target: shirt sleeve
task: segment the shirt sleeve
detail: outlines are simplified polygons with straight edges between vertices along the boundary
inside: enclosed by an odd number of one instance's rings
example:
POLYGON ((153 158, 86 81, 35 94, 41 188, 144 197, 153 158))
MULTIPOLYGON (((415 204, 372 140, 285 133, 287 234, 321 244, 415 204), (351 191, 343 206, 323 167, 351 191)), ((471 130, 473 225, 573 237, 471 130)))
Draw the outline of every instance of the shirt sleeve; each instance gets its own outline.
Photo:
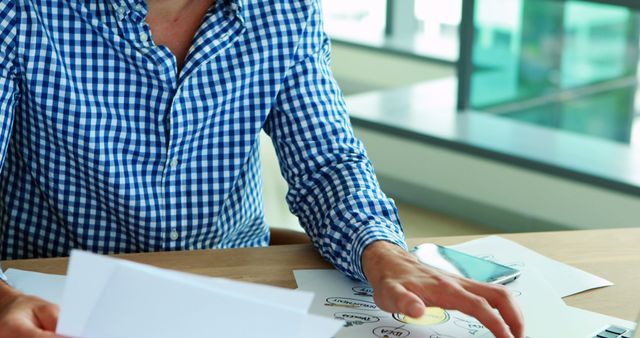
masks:
POLYGON ((13 1, 7 1, 1 0, 0 13, 0 171, 3 166, 5 159, 13 122, 15 106, 17 100, 18 92, 16 81, 15 50, 16 28, 16 16, 13 1))
MULTIPOLYGON (((0 0, 0 171, 3 168, 11 133, 18 93, 18 88, 16 82, 16 68, 14 63, 15 57, 16 22, 16 17, 14 5, 14 1, 8 1, 0 0)), ((0 265, 0 281, 6 282, 6 278, 2 272, 2 269, 0 265)), ((3 232, 2 223, 0 225, 0 236, 3 232)))
POLYGON ((8 280, 4 273, 3 272, 1 264, 0 265, 0 282, 7 284, 9 284, 8 280))
POLYGON ((287 203, 322 255, 350 278, 365 280, 361 265, 361 257, 365 248, 374 241, 382 240, 394 243, 406 249, 406 244, 395 204, 381 190, 363 145, 354 135, 342 93, 335 81, 330 69, 330 42, 322 27, 320 5, 313 0, 312 9, 299 44, 295 61, 287 74, 274 107, 265 125, 265 131, 271 136, 280 164, 282 174, 289 184, 287 203))

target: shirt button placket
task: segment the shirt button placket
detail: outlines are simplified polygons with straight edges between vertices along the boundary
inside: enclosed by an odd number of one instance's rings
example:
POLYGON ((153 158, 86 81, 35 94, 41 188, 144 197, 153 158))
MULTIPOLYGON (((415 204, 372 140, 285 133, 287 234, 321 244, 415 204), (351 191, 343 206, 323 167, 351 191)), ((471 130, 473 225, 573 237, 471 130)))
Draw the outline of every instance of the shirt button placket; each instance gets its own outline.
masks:
POLYGON ((176 159, 174 159, 170 161, 169 165, 171 169, 176 169, 178 167, 179 161, 176 159))
POLYGON ((123 19, 125 15, 126 11, 125 7, 123 6, 121 6, 117 8, 116 11, 117 14, 119 19, 123 19))
POLYGON ((178 233, 177 229, 173 228, 170 234, 170 238, 172 241, 176 241, 179 237, 179 233, 178 233))

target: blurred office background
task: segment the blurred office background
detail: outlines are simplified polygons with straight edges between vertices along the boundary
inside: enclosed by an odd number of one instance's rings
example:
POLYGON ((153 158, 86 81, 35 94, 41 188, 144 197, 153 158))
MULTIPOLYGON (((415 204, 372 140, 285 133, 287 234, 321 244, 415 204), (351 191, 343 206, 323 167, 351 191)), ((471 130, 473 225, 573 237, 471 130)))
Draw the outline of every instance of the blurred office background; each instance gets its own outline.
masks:
MULTIPOLYGON (((638 86, 640 55, 640 2, 633 0, 324 0, 325 28, 333 40, 332 66, 336 79, 345 93, 356 133, 364 141, 385 192, 396 200, 407 236, 421 236, 486 233, 501 231, 526 231, 640 226, 640 93, 638 86)), ((263 152, 266 216, 270 225, 298 229, 297 220, 290 214, 284 202, 287 186, 280 176, 271 142, 264 136, 263 152)))

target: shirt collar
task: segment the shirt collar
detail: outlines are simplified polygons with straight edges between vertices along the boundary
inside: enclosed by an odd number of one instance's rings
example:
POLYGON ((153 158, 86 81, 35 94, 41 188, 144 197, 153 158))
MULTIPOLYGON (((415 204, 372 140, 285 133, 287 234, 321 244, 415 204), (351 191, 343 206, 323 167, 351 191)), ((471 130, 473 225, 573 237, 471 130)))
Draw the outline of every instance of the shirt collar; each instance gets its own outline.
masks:
POLYGON ((235 3, 239 11, 243 8, 244 2, 244 0, 232 0, 229 2, 234 3, 235 3))
POLYGON ((147 11, 146 0, 111 0, 111 8, 115 17, 119 20, 121 20, 129 16, 133 13, 137 14, 143 17, 146 17, 147 11))

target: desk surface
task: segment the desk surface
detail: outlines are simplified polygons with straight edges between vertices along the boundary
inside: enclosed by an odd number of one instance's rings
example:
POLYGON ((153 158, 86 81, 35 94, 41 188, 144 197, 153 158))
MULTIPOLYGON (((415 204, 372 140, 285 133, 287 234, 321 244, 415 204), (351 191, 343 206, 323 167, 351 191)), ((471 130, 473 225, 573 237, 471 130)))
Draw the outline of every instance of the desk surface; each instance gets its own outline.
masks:
MULTIPOLYGON (((503 236, 537 251, 545 255, 608 279, 617 285, 587 292, 564 299, 567 304, 589 310, 629 320, 635 320, 640 304, 640 228, 632 229, 510 234, 503 236)), ((193 273, 268 284, 292 288, 297 287, 291 270, 298 269, 328 268, 332 267, 320 257, 311 245, 291 245, 265 248, 258 248, 148 253, 119 255, 119 257, 151 265, 193 273)), ((47 273, 64 274, 66 270, 67 258, 8 261, 3 263, 4 268, 16 268, 47 273)), ((422 238, 408 240, 410 245, 426 242, 450 245, 481 237, 482 236, 458 236, 454 237, 422 238)))

